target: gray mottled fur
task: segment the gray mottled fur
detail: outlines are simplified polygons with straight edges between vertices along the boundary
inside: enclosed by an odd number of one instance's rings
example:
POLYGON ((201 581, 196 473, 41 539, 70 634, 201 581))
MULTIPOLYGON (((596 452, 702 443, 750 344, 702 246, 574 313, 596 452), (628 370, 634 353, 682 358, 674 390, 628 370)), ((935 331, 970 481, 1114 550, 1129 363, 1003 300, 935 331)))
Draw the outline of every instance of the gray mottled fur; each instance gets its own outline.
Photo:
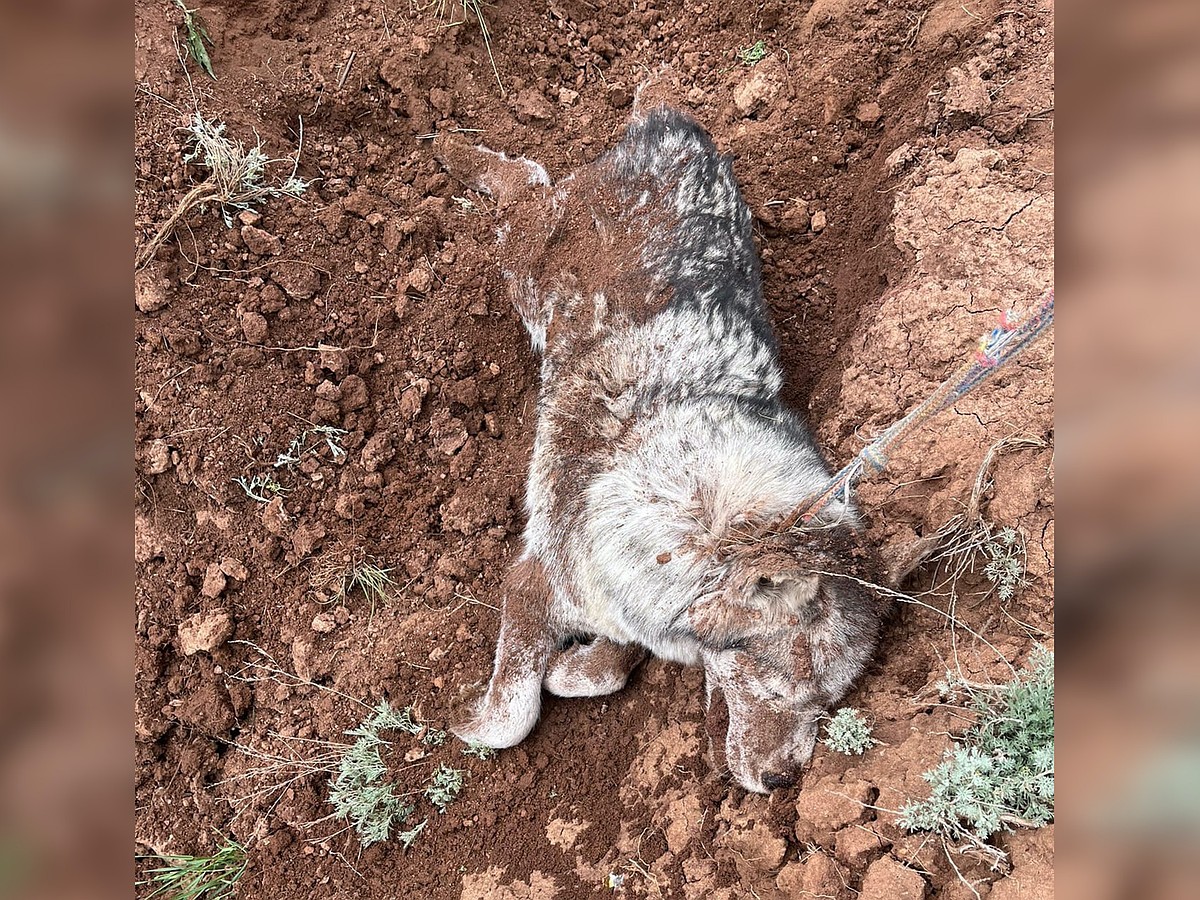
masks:
MULTIPOLYGON (((788 527, 788 514, 825 486, 830 472, 803 421, 779 402, 782 376, 764 302, 749 214, 728 162, 691 118, 663 108, 636 114, 620 144, 598 161, 553 186, 538 165, 493 154, 466 179, 499 199, 543 210, 547 225, 530 235, 506 222, 498 231, 505 279, 543 360, 537 430, 527 489, 524 551, 505 592, 502 630, 490 687, 458 734, 498 748, 520 742, 537 721, 542 686, 571 697, 618 690, 645 650, 661 658, 705 667, 714 755, 747 790, 763 791, 793 783, 812 751, 818 716, 847 691, 874 651, 882 607, 849 579, 821 577, 814 571, 865 572, 858 513, 838 503, 806 531, 788 527), (537 269, 539 242, 551 243, 568 216, 586 216, 602 242, 614 243, 633 221, 650 223, 636 255, 639 278, 580 290, 572 272, 537 269)), ((453 153, 441 156, 454 171, 453 153)))

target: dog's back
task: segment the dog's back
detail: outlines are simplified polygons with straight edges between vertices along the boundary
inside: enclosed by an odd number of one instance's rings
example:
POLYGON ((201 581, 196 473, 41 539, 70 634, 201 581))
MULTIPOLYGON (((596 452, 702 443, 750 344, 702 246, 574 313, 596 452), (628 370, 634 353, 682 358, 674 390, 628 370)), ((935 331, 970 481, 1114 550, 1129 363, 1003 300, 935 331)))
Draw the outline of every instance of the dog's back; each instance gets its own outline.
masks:
POLYGON ((721 542, 739 538, 740 530, 785 514, 823 482, 828 473, 803 423, 778 402, 782 379, 764 303, 748 208, 740 195, 730 164, 691 118, 664 108, 634 119, 618 147, 558 185, 553 198, 554 222, 538 239, 546 244, 533 253, 526 247, 509 256, 529 266, 509 274, 520 309, 534 309, 547 334, 538 430, 527 493, 527 553, 546 561, 550 583, 564 598, 563 609, 580 609, 577 630, 647 645, 659 655, 694 662, 697 650, 678 623, 679 612, 714 575, 710 554, 721 542))

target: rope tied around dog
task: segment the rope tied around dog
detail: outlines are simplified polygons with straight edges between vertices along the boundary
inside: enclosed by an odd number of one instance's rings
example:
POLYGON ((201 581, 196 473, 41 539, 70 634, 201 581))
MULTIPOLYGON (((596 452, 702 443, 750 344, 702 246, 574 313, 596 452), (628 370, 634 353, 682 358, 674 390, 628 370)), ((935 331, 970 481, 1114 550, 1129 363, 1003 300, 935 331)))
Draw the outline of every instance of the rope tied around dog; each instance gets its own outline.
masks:
POLYGON ((867 473, 881 471, 886 467, 890 449, 927 421, 994 376, 1005 365, 1030 346, 1053 323, 1054 291, 1052 287, 1031 316, 1022 323, 1012 323, 1007 312, 1001 314, 998 324, 982 338, 968 360, 924 401, 882 433, 845 466, 833 476, 826 489, 798 512, 792 524, 808 523, 840 496, 848 501, 855 483, 867 473))

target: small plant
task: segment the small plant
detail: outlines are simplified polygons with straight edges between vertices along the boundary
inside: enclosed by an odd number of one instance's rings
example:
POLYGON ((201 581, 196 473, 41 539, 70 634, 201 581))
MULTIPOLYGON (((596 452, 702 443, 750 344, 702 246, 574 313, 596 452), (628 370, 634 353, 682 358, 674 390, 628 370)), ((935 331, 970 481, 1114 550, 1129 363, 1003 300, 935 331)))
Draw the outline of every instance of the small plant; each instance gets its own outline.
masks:
MULTIPOLYGON (((209 177, 186 194, 174 212, 135 257, 135 269, 142 267, 173 231, 180 220, 192 209, 212 202, 217 205, 227 226, 232 227, 231 210, 245 210, 272 197, 301 197, 312 183, 296 176, 301 147, 297 147, 296 155, 287 161, 292 163, 292 173, 281 181, 267 182, 267 168, 270 164, 285 161, 272 159, 265 154, 261 141, 248 149, 239 141, 234 141, 225 136, 226 124, 205 118, 196 111, 188 128, 192 150, 182 158, 185 163, 197 162, 209 170, 209 177)), ((303 121, 300 125, 300 144, 303 139, 303 121)))
MULTIPOLYGON (((335 689, 300 677, 286 670, 268 652, 250 642, 235 642, 253 649, 257 656, 229 676, 250 684, 266 683, 312 688, 357 705, 367 712, 360 725, 345 732, 354 742, 334 741, 268 732, 272 747, 255 747, 234 743, 233 747, 255 763, 221 784, 252 785, 226 798, 240 809, 255 801, 277 801, 285 790, 307 779, 323 775, 329 778, 328 799, 334 811, 328 818, 343 819, 358 835, 363 847, 386 840, 394 829, 407 824, 425 797, 442 812, 463 788, 463 772, 443 765, 430 772, 433 763, 419 746, 404 757, 407 763, 391 770, 384 756, 385 749, 396 744, 402 735, 433 747, 447 740, 447 733, 419 721, 412 706, 395 710, 386 699, 373 707, 335 689), (429 781, 413 783, 412 772, 424 767, 429 781), (395 779, 406 772, 405 784, 395 779)), ((427 819, 407 830, 396 831, 396 838, 408 849, 426 826, 427 819)))
POLYGON ((397 840, 401 843, 405 850, 410 849, 412 845, 421 832, 425 829, 428 819, 425 819, 411 829, 397 833, 397 840))
POLYGON ((314 426, 303 431, 292 441, 287 450, 278 455, 273 465, 274 468, 286 467, 291 470, 300 462, 305 455, 314 451, 323 445, 328 447, 334 459, 347 455, 347 451, 341 446, 341 438, 349 433, 346 430, 331 426, 314 426), (310 444, 309 440, 312 435, 318 436, 318 440, 310 444))
POLYGON ((149 879, 137 883, 141 885, 153 884, 158 885, 149 897, 155 897, 165 894, 173 900, 223 900, 232 896, 247 866, 247 858, 245 848, 232 840, 227 840, 223 846, 211 856, 203 857, 180 855, 168 855, 160 856, 164 866, 148 870, 149 879))
POLYGON ((826 726, 826 736, 823 743, 834 751, 849 755, 861 755, 879 742, 871 736, 871 727, 857 710, 847 707, 840 708, 826 726))
POLYGON ((390 590, 396 586, 391 576, 394 569, 380 567, 374 558, 360 549, 356 549, 339 563, 331 562, 314 571, 312 584, 317 590, 332 590, 331 602, 342 602, 357 589, 368 599, 371 615, 375 612, 376 603, 390 603, 390 590))
POLYGON ((427 729, 421 739, 424 744, 431 746, 440 746, 444 744, 448 737, 448 733, 444 730, 436 729, 427 729))
POLYGON ((947 687, 962 690, 978 720, 958 741, 958 746, 944 754, 942 763, 922 776, 932 786, 929 797, 900 809, 899 824, 911 831, 930 831, 950 841, 967 842, 994 856, 1002 852, 983 843, 996 832, 1018 826, 1037 827, 1053 820, 1054 778, 1054 679, 1052 654, 1040 648, 1034 658, 1032 668, 1005 685, 978 685, 959 681, 947 687))
POLYGON ((989 536, 988 540, 983 544, 983 551, 989 560, 984 570, 984 575, 992 584, 1000 601, 1009 601, 1019 588, 1024 585, 1026 554, 1024 541, 1018 531, 1010 527, 1004 527, 989 536))
POLYGON ((487 760, 495 757, 497 751, 493 748, 480 744, 470 742, 462 751, 462 755, 471 756, 483 760, 487 760))
POLYGON ((386 840, 393 826, 404 823, 415 810, 415 806, 396 793, 394 786, 385 780, 388 770, 380 750, 389 743, 380 736, 383 731, 398 730, 412 734, 413 723, 410 708, 395 712, 387 701, 382 701, 362 724, 346 733, 356 739, 341 759, 337 773, 331 781, 329 799, 338 817, 348 820, 357 832, 364 847, 376 842, 386 840))
MULTIPOLYGON (((986 561, 981 572, 991 586, 982 592, 982 599, 994 592, 1003 603, 1011 600, 1026 583, 1026 539, 1019 529, 998 526, 985 516, 985 496, 992 487, 991 469, 1000 455, 1024 448, 1042 449, 1047 445, 1040 438, 1006 437, 991 446, 984 457, 963 510, 949 520, 923 543, 929 547, 928 558, 934 565, 935 578, 930 593, 949 590, 952 614, 957 601, 958 582, 964 575, 977 572, 979 563, 986 561)), ((921 558, 926 558, 926 551, 922 551, 921 558)))
POLYGON ((749 66, 754 66, 768 55, 769 51, 764 41, 760 39, 753 44, 738 51, 738 56, 744 65, 749 66))
POLYGON ((243 476, 232 479, 233 483, 238 484, 249 498, 261 503, 270 503, 273 497, 286 494, 287 490, 268 473, 261 473, 251 478, 243 476))
POLYGON ((193 58, 211 78, 216 79, 205 44, 214 45, 197 10, 192 10, 186 7, 183 0, 173 0, 174 4, 182 11, 185 34, 185 41, 193 58))
POLYGON ((431 782, 424 794, 442 814, 462 790, 464 771, 449 767, 442 762, 435 771, 431 782))

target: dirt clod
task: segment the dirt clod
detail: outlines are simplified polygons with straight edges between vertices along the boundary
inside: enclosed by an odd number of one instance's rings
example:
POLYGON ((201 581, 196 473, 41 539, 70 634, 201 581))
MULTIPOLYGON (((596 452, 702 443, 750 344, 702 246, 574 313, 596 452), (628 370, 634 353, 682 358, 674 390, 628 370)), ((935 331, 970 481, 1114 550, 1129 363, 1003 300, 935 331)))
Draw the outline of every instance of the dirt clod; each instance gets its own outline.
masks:
POLYGON ((832 900, 850 900, 854 895, 850 889, 848 873, 825 853, 816 852, 805 857, 803 861, 789 863, 782 868, 776 878, 776 885, 785 898, 828 898, 832 900))
POLYGON ((376 433, 364 445, 361 455, 361 461, 364 468, 367 472, 376 472, 395 457, 396 451, 391 434, 385 431, 376 433))
POLYGON ((927 884, 920 874, 902 864, 890 856, 885 856, 871 864, 863 881, 858 900, 924 900, 927 890, 927 884))
POLYGON ((988 84, 982 77, 983 66, 980 60, 971 60, 966 67, 952 67, 947 74, 948 86, 942 98, 945 114, 949 117, 959 116, 968 121, 984 116, 993 106, 988 84))
POLYGON ((315 616, 312 621, 311 626, 312 630, 317 633, 326 634, 333 632, 337 627, 338 623, 334 615, 328 612, 322 612, 315 616))
POLYGON ((136 563, 143 564, 151 560, 162 556, 164 552, 164 544, 162 538, 147 517, 139 514, 135 516, 134 539, 134 555, 136 563))
POLYGON ((151 313, 162 309, 167 306, 171 299, 168 282, 161 277, 155 275, 151 270, 144 269, 135 273, 134 280, 134 296, 136 308, 144 313, 151 313))
POLYGON ((856 109, 855 114, 856 120, 865 125, 875 125, 880 119, 882 114, 879 103, 872 101, 860 104, 856 109))
POLYGON ((550 122, 555 115, 554 110, 550 103, 541 92, 533 89, 527 89, 520 92, 513 101, 513 109, 518 122, 525 124, 536 124, 543 125, 550 122))
POLYGON ((225 643, 234 633, 233 618, 227 609, 218 609, 208 613, 197 613, 180 624, 178 631, 180 650, 185 656, 192 656, 201 651, 210 653, 225 643))
POLYGON ((267 531, 274 535, 281 537, 286 536, 288 532, 288 517, 284 507, 283 497, 275 497, 262 508, 261 520, 267 531))
POLYGON ((273 265, 271 272, 271 277, 283 290, 289 297, 295 300, 308 300, 314 297, 321 287, 321 280, 319 272, 313 266, 298 262, 281 262, 273 265))
POLYGON ((335 513, 343 519, 350 521, 360 518, 365 510, 365 502, 363 494, 356 492, 339 494, 335 502, 335 513))
POLYGON ((250 252, 259 256, 277 255, 282 252, 282 243, 276 235, 255 226, 247 224, 242 226, 240 233, 243 241, 250 252))
POLYGON ((869 823, 865 825, 852 825, 839 830, 834 839, 834 854, 839 861, 854 870, 861 870, 873 859, 885 852, 891 847, 891 843, 873 830, 869 823))
POLYGON ((349 364, 348 356, 345 350, 340 347, 319 343, 318 348, 320 363, 322 368, 338 376, 347 372, 349 364))
POLYGON ((308 557, 324 539, 327 533, 323 524, 306 523, 299 524, 292 535, 292 545, 297 556, 301 558, 308 557))
POLYGON ((268 324, 266 319, 262 314, 255 312, 244 312, 240 317, 240 324, 246 341, 253 344, 260 344, 266 339, 268 332, 268 324))
POLYGON ((140 466, 142 471, 148 475, 156 475, 164 473, 170 469, 172 465, 170 447, 164 439, 157 439, 146 443, 139 448, 140 466))
POLYGON ((415 295, 420 296, 427 294, 432 288, 434 281, 433 277, 429 269, 423 266, 418 266, 411 270, 406 277, 406 284, 409 292, 415 295))
POLYGON ((367 405, 369 398, 366 382, 359 375, 348 375, 339 384, 341 395, 340 404, 344 411, 360 410, 367 405))
POLYGON ((227 576, 241 582, 245 582, 249 577, 249 571, 246 565, 238 559, 231 557, 226 557, 220 564, 221 571, 227 576))
POLYGON ((219 563, 212 563, 207 566, 204 576, 201 592, 204 597, 213 598, 219 597, 225 589, 227 582, 227 578, 219 563))
POLYGON ((852 781, 844 784, 836 774, 824 777, 812 784, 805 784, 796 805, 797 813, 796 836, 803 842, 814 842, 828 845, 833 832, 847 825, 858 823, 866 818, 869 812, 867 805, 873 800, 874 792, 872 786, 866 781, 852 781))
POLYGON ((776 57, 770 57, 756 65, 742 82, 733 89, 733 101, 740 115, 747 118, 759 116, 770 109, 780 95, 783 85, 783 76, 782 65, 776 57))

